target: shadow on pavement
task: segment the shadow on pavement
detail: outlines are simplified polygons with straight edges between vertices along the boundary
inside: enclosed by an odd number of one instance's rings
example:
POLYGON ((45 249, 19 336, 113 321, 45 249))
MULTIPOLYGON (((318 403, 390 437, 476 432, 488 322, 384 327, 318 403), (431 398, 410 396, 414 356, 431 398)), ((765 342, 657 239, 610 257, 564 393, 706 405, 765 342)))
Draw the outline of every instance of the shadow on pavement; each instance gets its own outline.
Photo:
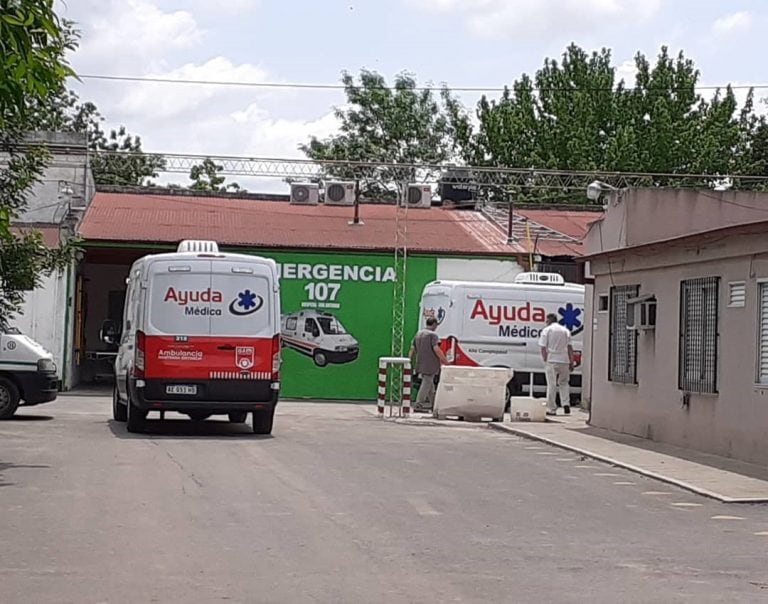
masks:
POLYGON ((241 424, 235 424, 222 420, 207 420, 200 422, 184 419, 148 419, 146 425, 145 432, 141 434, 128 433, 125 423, 108 420, 108 426, 115 437, 122 439, 144 439, 149 437, 153 439, 188 439, 211 440, 225 440, 241 438, 246 438, 254 440, 271 440, 273 435, 257 435, 253 433, 249 423, 241 424))
POLYGON ((48 465, 24 464, 16 464, 4 462, 0 462, 0 487, 9 486, 13 486, 16 484, 12 482, 6 482, 4 478, 3 474, 6 470, 21 469, 48 469, 51 467, 48 465))
POLYGON ((43 415, 31 415, 15 414, 14 416, 2 421, 14 421, 25 422, 48 421, 55 419, 53 416, 43 415))
POLYGON ((111 397, 113 388, 113 385, 86 385, 80 386, 68 391, 60 392, 59 393, 57 398, 84 397, 111 397))

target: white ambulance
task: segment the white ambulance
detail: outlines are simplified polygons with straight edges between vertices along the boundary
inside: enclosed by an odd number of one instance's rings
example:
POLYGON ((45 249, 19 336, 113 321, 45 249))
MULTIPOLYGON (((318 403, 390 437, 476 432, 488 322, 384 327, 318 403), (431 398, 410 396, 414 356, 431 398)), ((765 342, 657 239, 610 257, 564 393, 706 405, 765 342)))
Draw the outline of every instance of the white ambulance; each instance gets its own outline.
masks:
MULTIPOLYGON (((503 367, 514 369, 515 375, 508 385, 509 395, 546 392, 546 381, 538 341, 541 330, 546 326, 546 315, 553 312, 572 333, 574 350, 578 366, 581 360, 585 292, 584 285, 566 283, 560 275, 547 273, 522 273, 516 277, 514 283, 449 281, 437 281, 427 284, 422 293, 420 320, 421 327, 430 316, 438 320, 437 333, 450 364, 465 366, 503 367)), ((581 370, 577 367, 570 377, 574 395, 579 395, 581 387, 581 370)))
POLYGON ((182 241, 177 252, 145 256, 134 263, 129 273, 122 329, 106 321, 102 328, 102 338, 107 342, 120 344, 115 363, 115 386, 113 398, 113 419, 126 422, 129 432, 142 432, 149 411, 177 411, 202 421, 214 413, 228 415, 231 422, 243 423, 250 411, 253 415, 253 431, 258 434, 271 434, 279 390, 280 344, 280 296, 277 266, 273 260, 252 256, 219 252, 217 243, 207 241, 182 241))
POLYGON ((357 359, 359 354, 359 345, 356 339, 348 333, 337 317, 324 311, 307 310, 284 315, 282 319, 282 341, 284 346, 312 358, 318 367, 323 367, 329 364, 341 364, 351 362, 357 359))
POLYGON ((14 328, 0 333, 0 419, 9 419, 20 405, 31 406, 53 401, 57 398, 58 390, 57 369, 51 353, 38 343, 14 328))

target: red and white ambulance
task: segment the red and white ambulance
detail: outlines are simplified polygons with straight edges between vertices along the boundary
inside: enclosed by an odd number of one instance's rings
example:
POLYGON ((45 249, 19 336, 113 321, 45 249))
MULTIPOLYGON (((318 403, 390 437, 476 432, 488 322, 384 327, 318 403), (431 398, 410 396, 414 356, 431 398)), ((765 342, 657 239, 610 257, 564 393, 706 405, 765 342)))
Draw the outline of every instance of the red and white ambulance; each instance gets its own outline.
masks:
POLYGON ((214 241, 182 241, 177 252, 146 256, 133 263, 128 279, 122 330, 108 324, 102 328, 102 339, 119 344, 115 365, 116 382, 113 399, 113 419, 127 422, 128 431, 142 432, 149 411, 178 411, 200 421, 214 414, 228 415, 231 422, 243 423, 250 411, 253 415, 253 432, 260 434, 270 434, 279 391, 280 345, 280 296, 277 266, 274 260, 240 254, 220 253, 214 241))
MULTIPOLYGON (((436 281, 426 285, 422 293, 420 320, 422 327, 427 318, 434 317, 438 320, 437 333, 450 364, 466 366, 504 367, 514 369, 514 377, 508 385, 509 395, 546 392, 546 380, 538 340, 541 331, 546 325, 546 315, 553 312, 572 333, 574 349, 579 366, 582 348, 585 290, 583 285, 566 283, 560 275, 547 273, 522 273, 511 283, 455 281, 436 281)), ((578 366, 571 375, 572 392, 578 397, 581 387, 581 372, 578 366)))

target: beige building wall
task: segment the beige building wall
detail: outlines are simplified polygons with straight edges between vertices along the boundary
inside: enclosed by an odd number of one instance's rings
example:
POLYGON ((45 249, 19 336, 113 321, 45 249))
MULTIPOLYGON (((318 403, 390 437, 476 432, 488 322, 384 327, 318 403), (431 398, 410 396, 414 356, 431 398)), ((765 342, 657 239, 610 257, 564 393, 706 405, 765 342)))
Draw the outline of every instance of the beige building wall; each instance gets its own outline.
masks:
POLYGON ((595 278, 595 295, 608 294, 612 285, 640 285, 640 294, 654 294, 657 300, 657 325, 654 331, 638 334, 636 385, 624 385, 608 381, 609 313, 595 310, 592 353, 591 422, 595 426, 757 463, 768 463, 768 387, 757 386, 757 359, 758 287, 761 279, 768 280, 768 234, 724 237, 704 243, 669 244, 652 251, 623 252, 610 263, 603 259, 590 263, 595 278), (711 276, 720 276, 718 315, 719 343, 717 372, 719 394, 691 394, 689 406, 683 406, 683 394, 678 387, 680 300, 681 280, 711 276), (746 307, 728 308, 728 284, 735 281, 746 281, 746 307))
POLYGON ((730 226, 768 219, 768 194, 761 192, 727 191, 704 191, 688 189, 648 189, 628 190, 619 194, 614 192, 606 195, 606 212, 603 220, 593 224, 585 238, 586 248, 591 254, 694 234, 730 226))

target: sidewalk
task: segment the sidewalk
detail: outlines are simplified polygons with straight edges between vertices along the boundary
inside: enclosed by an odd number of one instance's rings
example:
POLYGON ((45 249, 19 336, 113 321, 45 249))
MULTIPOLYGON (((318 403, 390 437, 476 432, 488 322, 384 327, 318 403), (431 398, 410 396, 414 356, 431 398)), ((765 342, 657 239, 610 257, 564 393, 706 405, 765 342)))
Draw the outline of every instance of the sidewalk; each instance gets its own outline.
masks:
MULTIPOLYGON (((768 468, 683 448, 592 427, 587 424, 588 414, 575 409, 571 416, 558 416, 542 423, 510 422, 507 413, 504 423, 477 423, 434 419, 431 415, 414 413, 411 417, 384 417, 388 421, 402 424, 462 428, 490 428, 546 443, 600 461, 727 503, 768 503, 768 468)), ((365 406, 363 410, 377 417, 376 406, 365 406)))
POLYGON ((587 414, 576 410, 572 416, 559 416, 554 420, 543 423, 530 423, 514 422, 489 424, 490 428, 507 432, 555 446, 659 480, 725 503, 768 503, 768 468, 703 453, 591 427, 586 423, 587 414))

